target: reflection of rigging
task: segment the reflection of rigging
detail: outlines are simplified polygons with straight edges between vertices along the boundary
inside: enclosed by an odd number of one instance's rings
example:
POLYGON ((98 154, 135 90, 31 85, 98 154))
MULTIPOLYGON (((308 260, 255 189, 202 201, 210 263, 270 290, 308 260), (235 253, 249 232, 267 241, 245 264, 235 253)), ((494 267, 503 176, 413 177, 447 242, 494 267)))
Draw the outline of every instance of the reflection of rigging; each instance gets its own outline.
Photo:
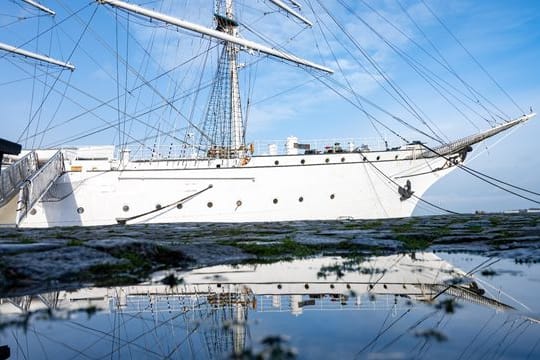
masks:
MULTIPOLYGON (((415 350, 418 356, 426 353, 431 345, 429 338, 445 338, 441 335, 448 318, 446 315, 465 302, 507 313, 507 318, 511 319, 513 307, 498 299, 490 298, 469 275, 433 254, 418 254, 414 255, 396 255, 356 260, 346 260, 339 258, 322 258, 261 265, 217 266, 174 274, 183 279, 182 284, 172 287, 157 282, 117 288, 91 288, 74 291, 60 291, 34 296, 24 296, 0 300, 1 323, 20 315, 33 324, 32 314, 49 314, 65 320, 67 329, 80 331, 91 342, 79 348, 81 353, 97 351, 96 347, 108 350, 103 356, 146 356, 166 358, 177 354, 182 357, 197 356, 203 352, 207 358, 221 358, 225 354, 240 354, 253 346, 248 319, 253 320, 254 314, 288 313, 303 318, 306 312, 345 311, 387 311, 386 318, 372 339, 368 339, 360 353, 376 351, 383 339, 382 350, 387 349, 404 337, 412 335, 419 339, 415 350), (90 315, 97 311, 104 320, 89 319, 87 324, 77 314, 84 310, 90 315), (392 332, 410 322, 413 313, 417 313, 419 318, 398 334, 392 332), (415 308, 415 302, 435 305, 431 308, 415 308), (423 326, 434 321, 434 329, 424 330, 423 326), (433 318, 442 313, 439 319, 433 318)), ((513 316, 515 325, 509 329, 513 337, 494 351, 501 355, 517 338, 517 334, 528 329, 531 322, 521 316, 513 316)), ((49 333, 32 330, 41 342, 60 344, 49 333)), ((472 341, 466 346, 471 348, 476 344, 472 341)), ((158 281, 166 274, 162 274, 153 280, 158 281)))

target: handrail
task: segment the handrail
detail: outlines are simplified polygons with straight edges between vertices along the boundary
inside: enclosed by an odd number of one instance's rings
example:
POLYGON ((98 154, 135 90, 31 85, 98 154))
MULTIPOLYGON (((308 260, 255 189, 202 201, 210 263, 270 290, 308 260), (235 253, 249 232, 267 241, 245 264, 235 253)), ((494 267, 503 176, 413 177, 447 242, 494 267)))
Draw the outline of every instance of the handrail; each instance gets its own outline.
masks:
POLYGON ((0 176, 0 207, 1 207, 8 203, 19 190, 24 181, 33 173, 38 169, 38 158, 36 153, 33 150, 12 164, 2 169, 0 176))
POLYGON ((35 205, 64 171, 64 161, 62 151, 59 150, 40 168, 28 178, 24 182, 19 191, 19 205, 17 210, 16 225, 18 225, 27 214, 30 209, 35 205))

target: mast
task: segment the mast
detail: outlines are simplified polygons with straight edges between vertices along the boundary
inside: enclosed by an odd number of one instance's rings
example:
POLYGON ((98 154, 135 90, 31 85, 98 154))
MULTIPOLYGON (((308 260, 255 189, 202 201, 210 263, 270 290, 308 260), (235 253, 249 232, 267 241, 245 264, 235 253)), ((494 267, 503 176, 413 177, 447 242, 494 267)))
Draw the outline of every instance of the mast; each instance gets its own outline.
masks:
MULTIPOLYGON (((198 144, 199 148, 208 151, 203 155, 214 158, 237 158, 246 156, 244 123, 242 113, 238 71, 239 67, 238 62, 239 47, 236 43, 225 41, 218 61, 218 66, 205 113, 201 126, 202 133, 199 137, 198 144)), ((238 38, 238 24, 234 16, 233 0, 216 0, 214 17, 216 26, 216 30, 234 38, 238 38)))
POLYGON ((55 16, 56 13, 52 10, 48 8, 33 0, 21 0, 24 2, 46 13, 47 13, 52 16, 55 16))
MULTIPOLYGON (((230 42, 226 42, 226 51, 228 55, 231 88, 230 98, 231 130, 231 141, 230 146, 231 152, 239 152, 245 148, 244 129, 242 118, 240 98, 238 72, 238 46, 230 42)), ((233 6, 233 0, 226 0, 226 17, 233 21, 227 21, 223 31, 234 37, 238 37, 238 24, 234 21, 233 6)))
POLYGON ((64 62, 51 58, 47 56, 35 53, 15 47, 4 43, 0 43, 0 50, 3 50, 12 53, 44 62, 62 67, 68 69, 72 71, 75 69, 75 66, 69 63, 64 62))
MULTIPOLYGON (((240 50, 254 51, 282 59, 296 64, 328 73, 334 73, 331 69, 288 53, 241 38, 238 33, 238 23, 235 19, 234 13, 233 0, 217 0, 215 15, 216 29, 212 29, 119 0, 95 0, 100 4, 106 4, 173 25, 197 33, 223 41, 223 50, 219 59, 218 68, 203 123, 201 127, 202 131, 198 143, 201 150, 207 149, 205 156, 217 158, 238 158, 246 155, 244 123, 242 116, 238 74, 238 54, 240 50)), ((274 4, 301 20, 310 24, 309 22, 280 1, 273 1, 274 4)))
POLYGON ((226 33, 216 30, 210 29, 200 25, 192 23, 167 15, 154 11, 146 9, 140 6, 128 3, 118 0, 95 0, 100 4, 107 4, 111 6, 120 8, 154 19, 191 31, 214 38, 234 43, 240 46, 242 50, 252 50, 282 59, 294 63, 331 74, 333 73, 333 70, 327 67, 298 57, 280 50, 263 45, 244 39, 232 36, 226 33))
MULTIPOLYGON (((271 2, 294 17, 302 21, 303 22, 307 25, 311 27, 313 26, 313 23, 306 18, 295 11, 287 5, 280 0, 268 0, 271 2)), ((294 6, 300 7, 299 6, 299 4, 292 2, 294 6)))

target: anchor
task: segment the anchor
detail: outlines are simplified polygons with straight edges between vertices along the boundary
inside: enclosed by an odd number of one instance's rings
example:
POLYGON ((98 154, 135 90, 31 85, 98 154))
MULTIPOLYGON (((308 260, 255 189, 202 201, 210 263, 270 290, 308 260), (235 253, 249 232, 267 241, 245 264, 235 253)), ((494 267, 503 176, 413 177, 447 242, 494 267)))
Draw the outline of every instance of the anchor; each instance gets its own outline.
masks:
POLYGON ((404 187, 400 186, 399 185, 398 192, 400 195, 400 201, 404 201, 408 199, 413 195, 414 191, 411 190, 411 183, 408 179, 404 187))

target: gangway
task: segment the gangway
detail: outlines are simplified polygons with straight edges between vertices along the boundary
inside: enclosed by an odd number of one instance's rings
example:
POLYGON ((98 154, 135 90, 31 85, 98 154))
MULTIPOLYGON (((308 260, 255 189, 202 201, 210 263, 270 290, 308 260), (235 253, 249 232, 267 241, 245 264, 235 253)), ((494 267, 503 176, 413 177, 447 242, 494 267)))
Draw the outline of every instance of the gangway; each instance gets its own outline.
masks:
POLYGON ((57 179, 65 172, 63 155, 61 150, 58 150, 49 160, 26 179, 20 187, 19 194, 15 225, 18 226, 28 213, 34 206, 47 192, 57 179))
POLYGON ((1 208, 11 201, 14 196, 19 193, 19 191, 25 180, 38 170, 38 158, 35 151, 31 151, 19 160, 12 164, 2 168, 0 174, 0 208, 1 208))

